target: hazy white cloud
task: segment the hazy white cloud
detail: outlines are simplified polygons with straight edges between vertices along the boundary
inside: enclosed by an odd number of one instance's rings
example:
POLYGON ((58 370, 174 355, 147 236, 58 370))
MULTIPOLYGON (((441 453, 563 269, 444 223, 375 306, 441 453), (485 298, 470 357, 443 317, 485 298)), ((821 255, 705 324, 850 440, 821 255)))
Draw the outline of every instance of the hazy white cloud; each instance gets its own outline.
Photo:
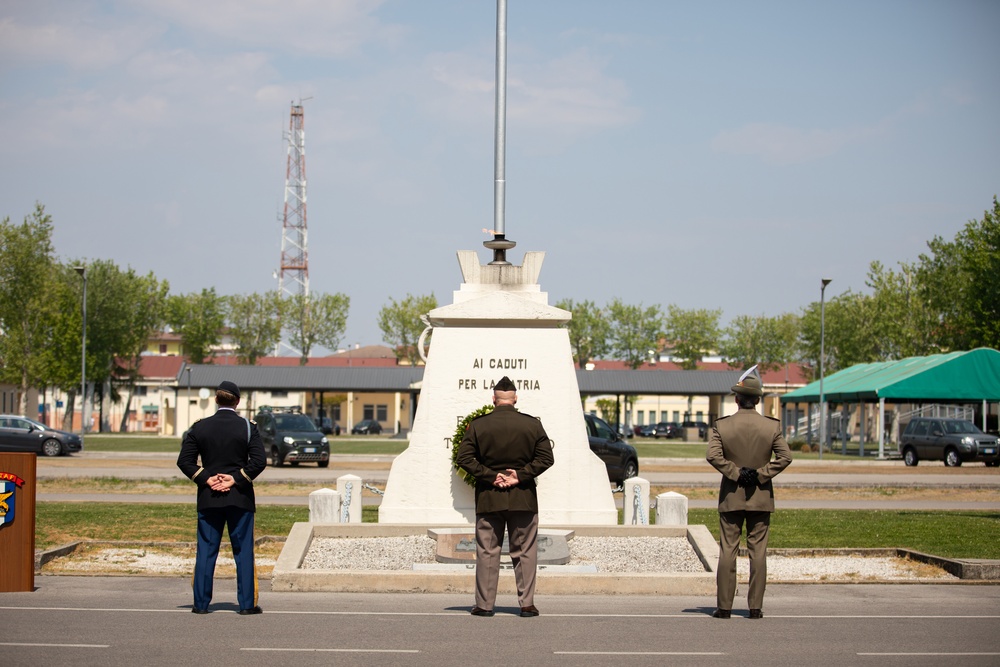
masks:
POLYGON ((96 20, 90 17, 78 17, 71 12, 59 12, 43 17, 19 17, 7 16, 0 19, 0 62, 41 63, 58 63, 74 69, 98 69, 121 63, 159 35, 166 27, 147 21, 96 20))
POLYGON ((390 44, 398 40, 404 30, 398 26, 384 25, 374 14, 383 2, 379 0, 285 0, 214 0, 208 3, 201 0, 132 0, 134 4, 179 26, 216 39, 223 38, 232 44, 279 50, 284 52, 331 56, 342 56, 355 53, 371 42, 390 44))
MULTIPOLYGON (((628 104, 629 91, 625 83, 608 75, 602 61, 591 56, 583 49, 546 61, 519 60, 508 64, 507 97, 507 118, 525 127, 572 134, 594 129, 632 123, 639 119, 640 111, 628 104)), ((484 120, 491 122, 494 103, 494 63, 484 55, 473 57, 466 53, 448 53, 431 55, 426 64, 433 81, 441 85, 434 88, 428 103, 432 110, 453 120, 479 124, 484 120)))
POLYGON ((838 153, 846 146, 869 138, 878 132, 873 128, 806 129, 784 125, 767 123, 750 123, 734 130, 722 130, 711 140, 711 147, 714 151, 727 154, 756 156, 768 163, 785 165, 812 161, 838 153))

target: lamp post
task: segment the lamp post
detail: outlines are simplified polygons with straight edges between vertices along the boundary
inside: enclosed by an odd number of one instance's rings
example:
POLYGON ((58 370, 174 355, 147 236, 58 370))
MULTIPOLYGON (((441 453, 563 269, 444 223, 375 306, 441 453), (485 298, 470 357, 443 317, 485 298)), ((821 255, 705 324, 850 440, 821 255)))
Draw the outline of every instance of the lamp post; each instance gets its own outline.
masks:
POLYGON ((83 281, 82 314, 82 331, 81 376, 81 429, 85 434, 88 430, 89 421, 86 411, 86 379, 85 375, 86 365, 86 345, 87 299, 87 280, 86 265, 73 268, 82 277, 83 281))
POLYGON ((821 279, 821 338, 819 391, 820 413, 819 452, 819 459, 821 460, 826 438, 827 412, 823 387, 825 355, 825 288, 833 279, 824 279, 821 279))

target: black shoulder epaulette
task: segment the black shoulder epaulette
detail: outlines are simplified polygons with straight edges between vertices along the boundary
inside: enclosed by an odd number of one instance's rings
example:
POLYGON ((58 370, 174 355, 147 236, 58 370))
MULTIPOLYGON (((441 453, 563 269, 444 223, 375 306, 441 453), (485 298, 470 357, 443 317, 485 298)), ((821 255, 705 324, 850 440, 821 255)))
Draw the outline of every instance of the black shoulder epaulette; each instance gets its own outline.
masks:
POLYGON ((727 416, 719 417, 716 419, 716 423, 717 422, 728 418, 733 415, 725 415, 727 416))
POLYGON ((527 417, 537 419, 541 419, 527 413, 518 411, 517 415, 518 414, 527 417))
POLYGON ((773 421, 779 422, 781 421, 777 418, 771 417, 772 416, 763 415, 768 419, 769 419, 773 421))

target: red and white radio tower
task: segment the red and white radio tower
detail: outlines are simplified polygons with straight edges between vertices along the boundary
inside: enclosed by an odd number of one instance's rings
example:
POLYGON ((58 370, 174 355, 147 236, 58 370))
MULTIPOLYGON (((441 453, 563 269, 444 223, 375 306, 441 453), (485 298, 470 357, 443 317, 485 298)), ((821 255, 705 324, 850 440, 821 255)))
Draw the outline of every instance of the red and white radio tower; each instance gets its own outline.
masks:
POLYGON ((291 109, 284 202, 283 223, 278 291, 280 296, 309 296, 307 228, 307 190, 305 158, 304 111, 301 99, 299 104, 292 103, 291 109))

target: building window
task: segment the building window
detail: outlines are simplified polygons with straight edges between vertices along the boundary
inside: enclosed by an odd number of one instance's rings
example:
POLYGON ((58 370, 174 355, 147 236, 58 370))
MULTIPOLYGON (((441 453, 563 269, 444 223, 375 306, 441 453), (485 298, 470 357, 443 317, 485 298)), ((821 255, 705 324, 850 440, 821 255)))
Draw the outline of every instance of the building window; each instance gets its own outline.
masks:
POLYGON ((166 354, 167 352, 167 346, 168 345, 160 343, 162 344, 159 344, 159 353, 162 354, 166 354))
POLYGON ((680 423, 681 422, 680 415, 679 411, 674 410, 673 415, 673 421, 676 422, 680 423))
POLYGON ((329 411, 331 420, 335 423, 339 423, 341 418, 341 404, 332 405, 329 411))
POLYGON ((643 410, 638 410, 636 420, 637 418, 637 425, 641 425, 640 426, 644 425, 644 414, 645 414, 643 410))
POLYGON ((697 411, 696 414, 696 421, 703 421, 703 412, 701 411, 697 411))
POLYGON ((363 405, 363 420, 370 420, 374 419, 374 405, 368 404, 363 405))
POLYGON ((377 421, 381 422, 385 422, 388 420, 387 411, 387 405, 377 405, 376 408, 377 418, 376 416, 377 421))
POLYGON ((272 399, 279 398, 283 399, 288 397, 288 391, 270 391, 270 395, 272 399))

